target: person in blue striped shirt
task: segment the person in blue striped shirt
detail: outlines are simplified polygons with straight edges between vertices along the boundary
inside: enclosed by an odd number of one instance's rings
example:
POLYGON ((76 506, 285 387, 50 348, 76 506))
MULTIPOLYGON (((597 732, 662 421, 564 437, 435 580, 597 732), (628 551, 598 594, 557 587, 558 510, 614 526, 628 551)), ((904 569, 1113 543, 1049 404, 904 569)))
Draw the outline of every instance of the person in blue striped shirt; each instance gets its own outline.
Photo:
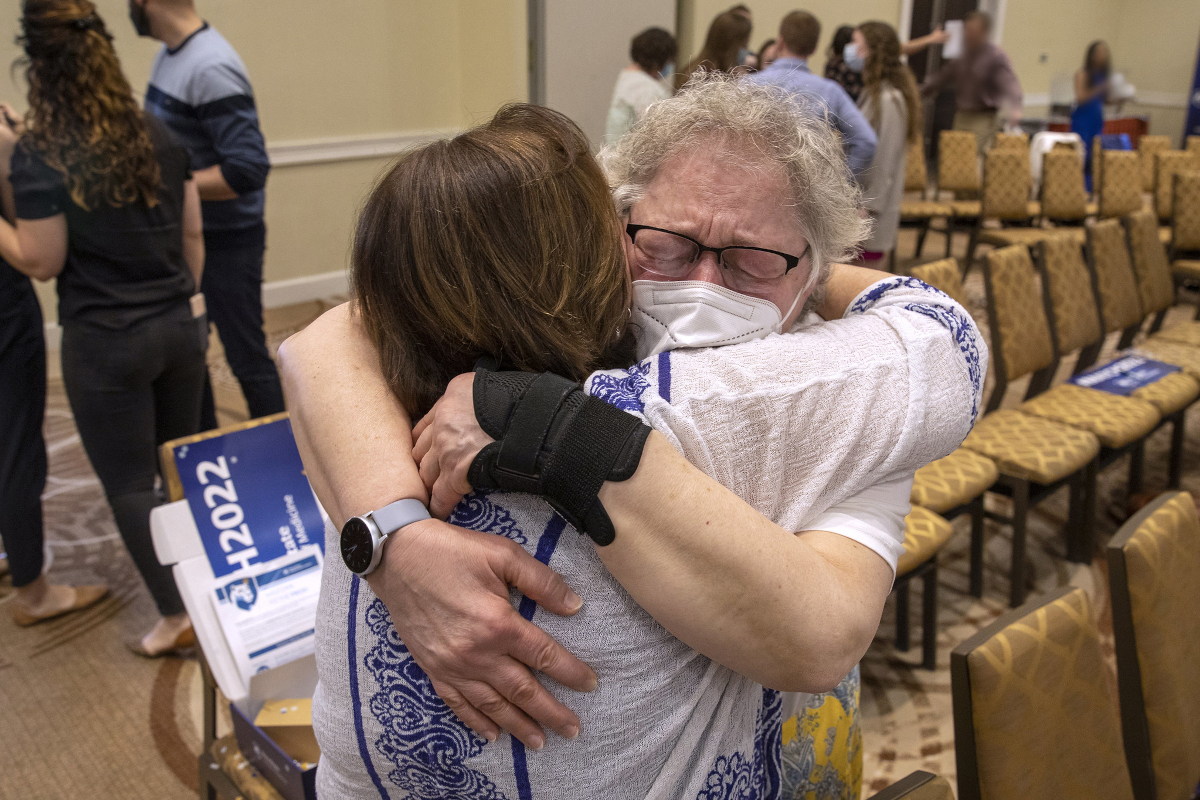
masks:
MULTIPOLYGON (((191 154, 191 165, 201 196, 207 254, 202 287, 210 320, 215 323, 227 359, 242 388, 252 418, 284 411, 284 401, 279 377, 266 344, 262 323, 261 287, 266 236, 264 220, 265 185, 270 166, 247 70, 233 47, 197 13, 192 0, 129 0, 130 17, 139 35, 151 37, 164 43, 154 61, 145 100, 146 110, 161 119, 191 154)), ((217 427, 210 383, 206 383, 202 420, 205 430, 217 427)))

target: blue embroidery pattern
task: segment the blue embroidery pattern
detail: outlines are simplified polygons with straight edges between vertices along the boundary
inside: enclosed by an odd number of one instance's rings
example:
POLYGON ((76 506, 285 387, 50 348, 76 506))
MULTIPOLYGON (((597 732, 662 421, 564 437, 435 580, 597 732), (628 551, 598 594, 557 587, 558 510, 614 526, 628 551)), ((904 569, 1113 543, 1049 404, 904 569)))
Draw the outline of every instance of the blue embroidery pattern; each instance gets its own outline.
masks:
POLYGON ((641 396, 651 387, 647 377, 652 362, 648 360, 629 367, 622 376, 606 373, 597 374, 591 379, 590 394, 623 411, 640 414, 644 413, 644 403, 641 396))
POLYGON ((465 496, 454 508, 448 520, 449 524, 468 529, 493 533, 503 536, 519 544, 525 544, 527 539, 523 531, 518 527, 508 511, 487 498, 489 492, 477 490, 465 496))
POLYGON ((780 797, 781 785, 782 709, 782 695, 777 691, 764 688, 761 704, 756 717, 753 760, 748 760, 737 750, 729 756, 718 756, 697 796, 697 800, 775 800, 780 797))
POLYGON ((376 750, 396 766, 387 776, 392 784, 423 800, 449 798, 503 800, 504 796, 485 775, 466 766, 466 759, 478 755, 487 741, 463 725, 435 693, 428 677, 415 662, 400 639, 383 602, 376 598, 366 610, 365 620, 376 642, 364 658, 364 665, 381 689, 370 698, 369 709, 384 730, 375 743, 376 750))
MULTIPOLYGON (((955 306, 914 303, 905 303, 904 308, 927 317, 941 324, 950 331, 968 369, 968 376, 973 388, 971 424, 977 420, 983 379, 978 331, 972 320, 955 306)), ((864 313, 889 292, 901 289, 908 289, 922 292, 943 300, 951 300, 946 294, 915 278, 897 276, 873 285, 852 304, 847 313, 864 313)))
MULTIPOLYGON (((462 724, 436 694, 427 675, 418 666, 399 637, 384 603, 376 598, 366 610, 365 621, 375 641, 363 660, 364 667, 379 688, 370 698, 368 708, 383 730, 374 744, 376 751, 395 766, 386 776, 392 784, 423 800, 506 800, 505 796, 485 774, 467 767, 466 760, 478 755, 487 741, 462 724)), ((453 524, 501 535, 523 544, 527 539, 508 512, 488 499, 485 493, 477 492, 467 496, 455 509, 450 519, 453 524)))

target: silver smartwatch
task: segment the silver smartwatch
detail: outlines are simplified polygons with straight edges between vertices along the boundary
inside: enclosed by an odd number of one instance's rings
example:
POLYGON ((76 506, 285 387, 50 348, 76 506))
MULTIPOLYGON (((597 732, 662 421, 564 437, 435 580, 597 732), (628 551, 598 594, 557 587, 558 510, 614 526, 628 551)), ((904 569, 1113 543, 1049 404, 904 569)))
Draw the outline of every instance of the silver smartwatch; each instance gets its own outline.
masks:
POLYGON ((361 576, 371 573, 378 565, 381 559, 384 543, 389 535, 414 522, 431 518, 428 509, 421 501, 414 499, 401 499, 375 511, 349 519, 342 528, 340 538, 341 557, 349 570, 361 576))

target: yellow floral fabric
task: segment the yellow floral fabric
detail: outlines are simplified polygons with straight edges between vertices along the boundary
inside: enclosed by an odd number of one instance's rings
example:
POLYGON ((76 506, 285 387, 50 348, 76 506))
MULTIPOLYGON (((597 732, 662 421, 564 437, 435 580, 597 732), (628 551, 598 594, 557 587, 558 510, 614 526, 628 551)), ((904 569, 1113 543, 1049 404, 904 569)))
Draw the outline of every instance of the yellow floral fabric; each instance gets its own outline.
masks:
POLYGON ((1139 161, 1142 192, 1150 192, 1154 191, 1155 167, 1155 153, 1172 149, 1170 136, 1151 135, 1144 135, 1139 138, 1138 147, 1139 161))
POLYGON ((970 653, 967 658, 979 779, 984 798, 1129 800, 1133 794, 1125 763, 1117 705, 1107 678, 1093 611, 1085 590, 1075 589, 1008 625, 970 653))
POLYGON ((1033 264, 1026 246, 1013 246, 987 252, 988 290, 993 301, 994 316, 990 321, 993 334, 992 348, 1000 352, 1008 381, 1012 381, 1050 365, 1055 359, 1047 317, 1033 264))
POLYGON ((1121 221, 1113 219, 1098 222, 1089 229, 1088 238, 1089 252, 1096 274, 1106 332, 1122 330, 1139 322, 1143 317, 1138 290, 1121 221))
POLYGON ((996 147, 985 154, 983 197, 983 212, 985 217, 1005 219, 1024 219, 1029 216, 1028 199, 1031 183, 1028 151, 1012 148, 996 147))
POLYGON ((1166 251, 1158 236, 1158 224, 1152 212, 1143 210, 1127 216, 1125 220, 1143 313, 1148 314, 1171 307, 1174 303, 1175 288, 1166 251))
POLYGON ((1100 185, 1099 196, 1099 215, 1105 218, 1118 217, 1142 209, 1142 199, 1140 169, 1137 153, 1130 151, 1099 150, 1100 185))
POLYGON ((782 796, 786 800, 859 800, 862 783, 862 736, 858 718, 860 698, 860 671, 857 665, 834 691, 812 696, 803 711, 783 722, 781 770, 782 796))
MULTIPOLYGON (((1200 171, 1179 172, 1175 177, 1173 208, 1173 219, 1172 244, 1178 250, 1200 250, 1200 171)), ((1197 150, 1196 161, 1200 161, 1200 150, 1197 150)), ((1200 163, 1195 166, 1200 170, 1200 163)))
POLYGON ((964 131, 942 130, 939 136, 938 163, 938 186, 940 190, 964 191, 968 192, 979 191, 981 184, 978 167, 976 138, 974 132, 964 131))
POLYGON ((1200 636, 1200 580, 1200 522, 1192 495, 1181 491, 1156 510, 1137 529, 1124 546, 1131 614, 1158 798, 1190 798, 1200 782, 1200 636))
POLYGON ((1174 177, 1177 172, 1196 169, 1193 156, 1185 151, 1163 151, 1155 154, 1155 181, 1154 194, 1155 208, 1160 219, 1169 220, 1172 214, 1173 200, 1174 177))
POLYGON ((1070 384, 1061 384, 1041 393, 1017 407, 1019 411, 1052 420, 1093 433, 1104 447, 1119 448, 1138 440, 1152 432, 1162 418, 1155 406, 1148 401, 1070 384))
POLYGON ((1102 335, 1101 321, 1092 286, 1090 275, 1082 257, 1079 245, 1071 239, 1055 239, 1045 241, 1038 250, 1044 278, 1048 282, 1054 326, 1057 333, 1060 354, 1066 354, 1097 341, 1102 335))
POLYGON ((935 512, 915 505, 905 520, 906 525, 904 543, 904 552, 898 560, 896 571, 898 577, 906 574, 935 556, 940 549, 953 534, 953 528, 949 522, 935 512))
POLYGON ((1134 391, 1131 396, 1149 402, 1155 406, 1164 417, 1168 416, 1188 406, 1200 396, 1200 381, 1181 371, 1167 374, 1158 380, 1134 391))
POLYGON ((919 138, 908 145, 905 164, 905 191, 917 191, 924 194, 928 185, 928 179, 924 151, 924 143, 923 138, 919 138))
POLYGON ((910 275, 943 292, 962 305, 966 306, 965 297, 958 261, 954 258, 947 258, 925 264, 912 268, 910 275))
POLYGON ((1025 414, 1013 409, 1000 409, 980 418, 962 446, 984 456, 995 462, 1001 473, 1043 484, 1050 484, 1077 471, 1098 455, 1101 445, 1094 434, 1053 421, 1025 414))
POLYGON ((1079 221, 1087 216, 1087 198, 1082 169, 1082 159, 1078 152, 1073 149, 1055 149, 1044 154, 1042 164, 1041 203, 1044 216, 1054 220, 1079 221))
POLYGON ((910 499, 913 505, 922 507, 940 514, 972 500, 980 495, 995 483, 999 474, 998 468, 992 460, 964 448, 960 447, 947 456, 930 463, 916 471, 910 499))

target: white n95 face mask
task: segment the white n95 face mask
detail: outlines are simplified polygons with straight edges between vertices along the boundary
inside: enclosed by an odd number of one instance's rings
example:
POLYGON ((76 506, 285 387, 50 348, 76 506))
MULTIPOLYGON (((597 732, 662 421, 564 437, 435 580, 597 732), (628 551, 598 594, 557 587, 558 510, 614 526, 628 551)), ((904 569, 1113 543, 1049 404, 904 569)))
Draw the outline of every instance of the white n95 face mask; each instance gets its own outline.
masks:
MULTIPOLYGON (((640 327, 638 338, 638 359, 642 360, 659 353, 679 348, 713 347, 744 342, 781 332, 784 317, 775 304, 770 301, 741 294, 719 285, 703 281, 657 281, 639 280, 633 282, 632 321, 640 327)), ((803 292, 799 292, 789 311, 789 316, 803 292)))

